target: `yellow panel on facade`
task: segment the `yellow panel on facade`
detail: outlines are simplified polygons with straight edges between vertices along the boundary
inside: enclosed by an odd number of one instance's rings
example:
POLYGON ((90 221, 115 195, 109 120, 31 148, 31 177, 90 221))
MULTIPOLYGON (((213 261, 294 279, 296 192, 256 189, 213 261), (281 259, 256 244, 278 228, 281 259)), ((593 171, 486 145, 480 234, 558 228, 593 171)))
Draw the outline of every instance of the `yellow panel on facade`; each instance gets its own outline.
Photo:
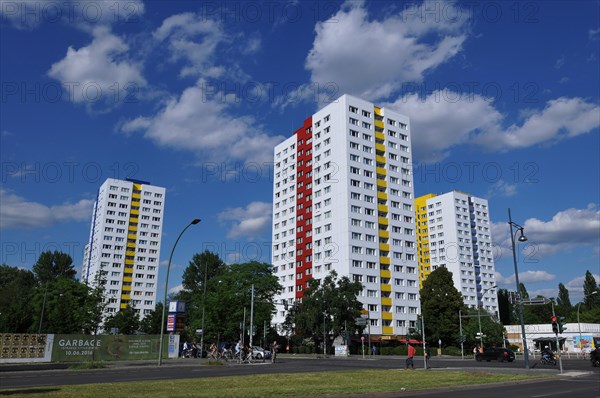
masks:
POLYGON ((130 214, 133 215, 139 216, 140 212, 139 209, 131 209, 130 214))
POLYGON ((392 304, 392 299, 389 297, 382 297, 381 300, 381 305, 384 306, 391 306, 392 304))
POLYGON ((141 194, 139 193, 132 193, 132 198, 140 199, 141 198, 141 194))
POLYGON ((387 182, 384 180, 379 180, 378 178, 377 182, 377 186, 385 188, 387 188, 387 182))
POLYGON ((383 141, 384 139, 385 141, 385 135, 381 132, 380 131, 376 131, 375 134, 375 138, 383 141))
POLYGON ((386 176, 387 174, 387 172, 385 168, 377 167, 376 169, 376 173, 381 175, 386 176))
POLYGON ((391 263, 390 258, 386 257, 384 257, 380 256, 379 262, 382 264, 386 265, 390 265, 391 263))
POLYGON ((128 265, 133 265, 134 261, 133 259, 126 259, 125 262, 126 267, 128 265))
POLYGON ((383 217, 378 217, 378 222, 379 224, 388 225, 389 223, 388 219, 383 217))
POLYGON ((132 279, 134 278, 130 277, 123 277, 123 282, 132 282, 132 279))
POLYGON ((131 291, 131 286, 129 285, 123 285, 122 287, 122 291, 131 291))
POLYGON ((381 212, 386 213, 390 210, 389 209, 387 205, 379 204, 378 207, 378 211, 381 212))
POLYGON ((392 291, 391 286, 390 284, 381 284, 380 287, 381 291, 384 292, 390 292, 392 291))
POLYGON ((136 246, 135 243, 131 242, 127 242, 127 248, 130 248, 135 249, 136 246))
POLYGON ((374 112, 376 115, 380 115, 380 116, 382 115, 381 111, 381 107, 375 106, 374 107, 374 112))
POLYGON ((121 296, 121 300, 130 300, 131 296, 130 298, 130 294, 122 294, 121 296))
POLYGON ((380 144, 376 143, 375 146, 376 150, 383 152, 385 152, 385 146, 382 144, 380 144))
POLYGON ((390 235, 389 231, 381 230, 379 230, 379 237, 384 238, 389 238, 390 235))
POLYGON ((127 307, 127 303, 124 303, 120 304, 120 309, 126 309, 127 307))
POLYGON ((382 127, 384 127, 384 123, 382 121, 376 120, 375 119, 374 123, 376 127, 384 128, 382 127))
POLYGON ((392 313, 390 312, 382 312, 382 320, 392 320, 393 318, 392 313))
POLYGON ((393 327, 389 326, 383 326, 382 329, 382 333, 388 335, 392 335, 393 333, 393 327))
POLYGON ((382 251, 389 252, 390 250, 390 245, 386 243, 380 243, 379 246, 379 250, 382 251))
POLYGON ((385 164, 386 162, 386 158, 384 156, 376 155, 376 162, 385 164))
POLYGON ((138 227, 136 226, 130 225, 128 228, 128 230, 133 232, 136 231, 137 231, 138 227))
POLYGON ((378 192, 377 195, 378 199, 385 200, 389 199, 388 198, 388 197, 387 193, 383 192, 378 192))
MULTIPOLYGON (((389 270, 380 270, 380 277, 383 278, 391 278, 391 271, 389 270)), ((383 302, 382 303, 383 305, 383 302)))

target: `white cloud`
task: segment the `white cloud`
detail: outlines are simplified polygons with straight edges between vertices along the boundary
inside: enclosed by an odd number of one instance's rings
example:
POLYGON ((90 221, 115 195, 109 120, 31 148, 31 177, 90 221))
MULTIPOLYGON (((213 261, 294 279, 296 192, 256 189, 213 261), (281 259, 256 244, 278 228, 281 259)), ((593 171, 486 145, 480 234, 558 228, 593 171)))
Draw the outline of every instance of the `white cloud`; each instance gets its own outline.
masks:
POLYGON ((498 180, 497 182, 491 185, 487 192, 486 197, 489 199, 500 196, 506 197, 510 197, 516 195, 517 191, 517 184, 511 184, 503 180, 498 180))
POLYGON ((11 228, 26 228, 45 227, 61 223, 73 221, 89 221, 91 218, 94 201, 83 199, 75 203, 66 203, 58 205, 50 206, 35 202, 30 201, 11 192, 1 187, 0 190, 0 229, 11 228))
POLYGON ((227 209, 217 215, 221 221, 228 222, 234 221, 234 224, 228 233, 228 237, 233 238, 243 237, 256 238, 262 235, 271 225, 272 204, 267 202, 252 202, 244 208, 242 207, 227 209))
POLYGON ((283 136, 270 136, 263 132, 258 124, 252 116, 235 116, 233 107, 229 102, 213 98, 212 93, 206 93, 206 81, 200 81, 198 85, 185 89, 179 98, 172 98, 154 117, 139 117, 125 122, 121 127, 121 132, 130 133, 137 131, 143 131, 145 137, 150 139, 159 145, 198 152, 204 158, 221 162, 239 160, 262 163, 272 161, 272 153, 274 146, 283 140, 283 136))
POLYGON ((341 6, 340 10, 327 21, 318 22, 315 28, 316 36, 305 62, 305 66, 311 73, 311 82, 320 85, 334 82, 341 93, 347 93, 371 100, 387 97, 400 88, 404 81, 421 81, 424 75, 455 56, 461 49, 466 37, 465 31, 469 15, 466 10, 458 9, 452 3, 444 3, 445 15, 460 16, 454 20, 447 18, 421 18, 426 9, 439 9, 439 2, 427 1, 420 5, 407 7, 401 12, 390 15, 381 20, 375 20, 370 17, 363 1, 347 1, 341 6))
POLYGON ((592 41, 600 40, 600 28, 596 28, 598 29, 590 29, 588 32, 589 40, 592 41))
POLYGON ((142 75, 140 66, 127 58, 128 45, 120 38, 111 33, 109 28, 100 25, 92 30, 94 39, 90 45, 77 49, 69 47, 65 58, 53 64, 48 72, 49 76, 61 82, 68 93, 71 100, 77 103, 86 103, 90 105, 99 102, 116 102, 126 100, 128 95, 132 92, 136 92, 138 88, 146 86, 146 81, 142 75))
MULTIPOLYGON (((545 271, 527 271, 523 272, 519 272, 519 282, 524 284, 528 283, 532 283, 547 282, 552 281, 556 279, 556 275, 551 274, 545 271)), ((497 283, 500 285, 506 285, 510 288, 511 286, 516 287, 515 283, 515 275, 513 274, 507 277, 502 276, 498 271, 496 277, 497 283)))
POLYGON ((168 290, 168 294, 171 295, 177 294, 183 290, 183 285, 181 284, 178 285, 173 287, 168 290))
POLYGON ((55 23, 59 22, 68 23, 84 26, 105 25, 122 22, 132 22, 137 20, 145 11, 143 0, 131 0, 115 2, 99 0, 71 0, 51 1, 29 0, 0 0, 0 15, 10 22, 12 26, 18 29, 33 29, 45 23, 55 23))
POLYGON ((437 90, 423 99, 417 94, 409 94, 399 98, 395 102, 382 105, 407 115, 410 115, 412 144, 413 153, 417 159, 430 162, 438 161, 446 157, 453 146, 466 143, 474 133, 481 131, 497 128, 503 117, 493 106, 489 100, 479 95, 468 96, 454 93, 447 90, 437 90))
MULTIPOLYGON (((596 205, 590 205, 585 209, 577 209, 571 208, 557 213, 548 221, 543 221, 533 218, 527 219, 523 224, 525 236, 529 240, 524 244, 518 246, 524 251, 525 261, 534 262, 541 257, 549 255, 583 245, 600 245, 600 211, 596 205)), ((494 243, 500 255, 512 253, 508 222, 500 222, 492 224, 492 234, 494 243)))
POLYGON ((509 149, 526 148, 539 144, 558 141, 565 138, 570 138, 590 132, 600 126, 600 105, 591 102, 587 102, 581 98, 572 98, 560 97, 560 98, 548 101, 544 110, 534 112, 519 126, 514 124, 505 130, 499 128, 486 131, 473 138, 473 143, 488 149, 505 151, 509 149))
POLYGON ((496 109, 490 99, 474 94, 461 94, 446 90, 438 90, 423 98, 416 94, 407 94, 390 103, 382 104, 410 116, 414 155, 417 159, 428 162, 435 162, 447 157, 454 146, 465 144, 481 147, 490 151, 504 151, 549 143, 591 132, 600 125, 600 106, 591 102, 587 102, 581 98, 568 98, 562 97, 548 102, 543 110, 530 109, 522 113, 524 120, 520 126, 514 124, 506 129, 502 127, 505 116, 496 109))
POLYGON ((155 39, 162 42, 168 39, 168 46, 171 57, 171 62, 186 60, 186 65, 180 72, 180 76, 203 76, 218 77, 223 73, 223 69, 213 66, 217 46, 227 39, 222 27, 218 22, 192 13, 183 13, 167 17, 153 35, 155 39))

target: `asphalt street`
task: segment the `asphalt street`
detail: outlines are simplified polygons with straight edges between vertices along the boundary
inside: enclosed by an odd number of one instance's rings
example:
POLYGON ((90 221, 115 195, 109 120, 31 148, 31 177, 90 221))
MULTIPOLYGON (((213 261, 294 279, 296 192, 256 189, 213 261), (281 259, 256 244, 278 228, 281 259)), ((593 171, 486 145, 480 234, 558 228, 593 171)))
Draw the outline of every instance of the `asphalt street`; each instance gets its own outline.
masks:
MULTIPOLYGON (((253 364, 245 364, 229 363, 224 366, 207 366, 204 359, 181 359, 164 361, 160 368, 155 361, 120 362, 109 363, 107 368, 84 370, 58 369, 45 369, 40 364, 37 371, 23 365, 14 367, 0 366, 0 388, 21 390, 36 387, 51 387, 64 385, 152 380, 169 380, 187 378, 233 376, 241 375, 336 371, 366 369, 404 369, 404 357, 395 357, 377 356, 363 359, 359 357, 343 358, 311 356, 298 357, 281 355, 275 365, 269 362, 253 364)), ((600 368, 593 368, 588 360, 577 359, 563 360, 564 374, 560 376, 558 366, 542 366, 535 360, 531 360, 531 369, 525 369, 521 359, 511 363, 489 362, 477 362, 470 358, 463 360, 451 357, 433 357, 431 363, 432 369, 427 371, 450 370, 484 370, 488 372, 549 374, 558 376, 550 381, 502 385, 500 389, 496 386, 469 387, 470 395, 474 397, 549 397, 600 397, 600 368)), ((416 392, 414 396, 446 397, 447 398, 465 396, 465 387, 454 390, 416 392)), ((415 371, 424 371, 422 359, 415 359, 415 371)), ((399 392, 400 395, 381 395, 387 397, 401 396, 406 397, 407 392, 399 392)))

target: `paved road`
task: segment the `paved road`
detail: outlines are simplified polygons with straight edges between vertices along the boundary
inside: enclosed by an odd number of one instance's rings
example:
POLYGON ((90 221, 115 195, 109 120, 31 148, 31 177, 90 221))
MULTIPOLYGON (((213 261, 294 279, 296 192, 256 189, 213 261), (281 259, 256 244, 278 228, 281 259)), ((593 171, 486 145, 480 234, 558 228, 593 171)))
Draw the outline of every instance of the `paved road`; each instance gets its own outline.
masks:
MULTIPOLYGON (((270 362, 248 365, 206 366, 201 363, 205 360, 191 359, 165 361, 162 367, 156 366, 156 361, 147 361, 111 363, 109 368, 90 370, 71 370, 65 369, 26 371, 4 371, 0 373, 0 388, 5 389, 40 387, 48 387, 64 385, 152 380, 243 375, 335 371, 365 369, 396 369, 404 367, 404 357, 379 357, 363 359, 359 357, 347 358, 327 358, 282 356, 274 366, 270 362)), ((532 361, 533 369, 525 370, 522 361, 510 363, 488 362, 476 362, 472 359, 434 358, 432 362, 433 371, 445 369, 452 370, 485 370, 490 372, 539 373, 558 375, 558 367, 541 367, 532 361)), ((590 397, 599 398, 598 394, 593 395, 600 384, 600 368, 592 368, 589 362, 581 360, 564 360, 563 365, 565 370, 571 374, 584 374, 589 372, 597 381, 577 387, 587 387, 592 395, 563 395, 573 397, 590 397)), ((489 387, 482 387, 481 395, 477 393, 470 396, 495 396, 492 390, 484 393, 489 387)), ((565 389, 568 384, 560 383, 560 390, 555 387, 547 390, 551 393, 565 389)), ((423 362, 416 359, 415 367, 422 370, 423 362)), ((545 396, 537 393, 533 395, 513 395, 513 397, 545 396)), ((445 390, 446 398, 452 397, 445 390)), ((570 390, 573 383, 569 382, 568 386, 570 390)), ((570 380, 574 378, 564 378, 570 380)))

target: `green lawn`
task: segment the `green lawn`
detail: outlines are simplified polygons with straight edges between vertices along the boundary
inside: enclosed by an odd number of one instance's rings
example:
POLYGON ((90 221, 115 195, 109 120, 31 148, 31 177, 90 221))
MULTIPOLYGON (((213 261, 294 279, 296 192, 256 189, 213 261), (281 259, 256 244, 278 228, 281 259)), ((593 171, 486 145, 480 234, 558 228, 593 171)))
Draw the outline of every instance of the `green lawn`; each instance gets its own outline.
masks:
POLYGON ((183 379, 168 381, 155 381, 133 382, 35 388, 24 390, 0 390, 0 396, 9 396, 13 398, 25 397, 72 398, 116 398, 125 397, 132 398, 139 397, 143 398, 214 397, 257 398, 280 397, 320 397, 330 395, 344 396, 351 394, 360 394, 380 392, 394 392, 499 382, 514 382, 548 376, 455 371, 372 370, 363 371, 279 374, 210 378, 183 379))

